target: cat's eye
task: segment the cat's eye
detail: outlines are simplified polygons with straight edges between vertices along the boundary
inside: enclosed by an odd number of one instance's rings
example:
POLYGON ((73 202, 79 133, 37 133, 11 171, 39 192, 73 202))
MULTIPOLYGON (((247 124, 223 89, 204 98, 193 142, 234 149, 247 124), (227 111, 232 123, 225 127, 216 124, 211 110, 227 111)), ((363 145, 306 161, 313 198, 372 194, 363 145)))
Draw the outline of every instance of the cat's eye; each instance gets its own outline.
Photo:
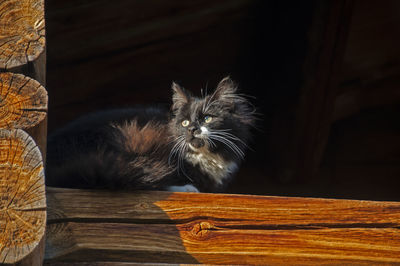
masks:
POLYGON ((189 125, 189 121, 187 120, 183 120, 181 124, 182 124, 183 127, 187 127, 189 125))
POLYGON ((212 121, 212 117, 210 116, 205 116, 204 119, 205 123, 210 123, 212 121))

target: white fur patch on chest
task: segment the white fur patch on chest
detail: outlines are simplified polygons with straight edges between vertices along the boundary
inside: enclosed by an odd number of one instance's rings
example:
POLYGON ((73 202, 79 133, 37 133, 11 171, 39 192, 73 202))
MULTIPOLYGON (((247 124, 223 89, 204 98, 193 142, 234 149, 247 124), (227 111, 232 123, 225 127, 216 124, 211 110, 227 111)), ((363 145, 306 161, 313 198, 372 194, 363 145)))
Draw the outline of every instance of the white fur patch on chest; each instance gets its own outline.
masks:
POLYGON ((221 156, 214 154, 210 152, 199 152, 192 153, 187 153, 187 160, 194 165, 200 167, 201 171, 207 174, 218 184, 222 184, 223 180, 229 177, 237 171, 238 165, 234 162, 228 162, 224 160, 221 156))

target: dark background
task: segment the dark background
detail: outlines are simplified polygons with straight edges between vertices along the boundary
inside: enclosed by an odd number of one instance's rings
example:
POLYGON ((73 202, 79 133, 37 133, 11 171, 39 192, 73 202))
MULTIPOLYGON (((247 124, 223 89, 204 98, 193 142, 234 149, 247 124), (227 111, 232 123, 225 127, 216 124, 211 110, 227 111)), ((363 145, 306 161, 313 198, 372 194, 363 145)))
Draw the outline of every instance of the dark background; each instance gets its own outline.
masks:
POLYGON ((261 114, 248 155, 235 181, 227 192, 274 195, 307 196, 383 200, 399 200, 400 168, 400 2, 395 0, 377 1, 371 0, 343 1, 220 0, 172 1, 156 0, 149 1, 127 0, 112 1, 100 0, 46 1, 47 67, 47 87, 50 99, 48 128, 50 132, 82 114, 101 109, 147 103, 171 102, 171 85, 172 80, 199 95, 201 88, 214 88, 218 81, 228 74, 238 83, 242 92, 254 96, 253 102, 261 114))

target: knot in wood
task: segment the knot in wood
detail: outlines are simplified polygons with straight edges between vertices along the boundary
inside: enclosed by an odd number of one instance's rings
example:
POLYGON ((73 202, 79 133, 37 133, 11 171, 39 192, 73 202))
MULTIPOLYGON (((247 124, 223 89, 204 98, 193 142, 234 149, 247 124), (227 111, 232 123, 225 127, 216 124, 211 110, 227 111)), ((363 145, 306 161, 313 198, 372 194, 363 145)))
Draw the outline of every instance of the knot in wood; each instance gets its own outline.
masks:
POLYGON ((142 202, 136 205, 137 210, 138 209, 148 209, 149 207, 149 205, 147 203, 143 202, 142 202))
POLYGON ((198 223, 197 223, 193 226, 192 233, 196 238, 205 238, 209 237, 210 231, 215 228, 214 225, 207 221, 203 221, 198 223))

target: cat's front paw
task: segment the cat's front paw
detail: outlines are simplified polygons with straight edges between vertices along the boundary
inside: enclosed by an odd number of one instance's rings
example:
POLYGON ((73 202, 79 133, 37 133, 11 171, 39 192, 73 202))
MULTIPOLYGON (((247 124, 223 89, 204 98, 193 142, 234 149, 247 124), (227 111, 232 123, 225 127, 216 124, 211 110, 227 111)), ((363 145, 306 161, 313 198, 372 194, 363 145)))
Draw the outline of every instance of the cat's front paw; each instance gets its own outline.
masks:
POLYGON ((186 184, 188 185, 180 186, 170 186, 166 188, 168 191, 177 192, 200 192, 196 187, 190 184, 186 184))

